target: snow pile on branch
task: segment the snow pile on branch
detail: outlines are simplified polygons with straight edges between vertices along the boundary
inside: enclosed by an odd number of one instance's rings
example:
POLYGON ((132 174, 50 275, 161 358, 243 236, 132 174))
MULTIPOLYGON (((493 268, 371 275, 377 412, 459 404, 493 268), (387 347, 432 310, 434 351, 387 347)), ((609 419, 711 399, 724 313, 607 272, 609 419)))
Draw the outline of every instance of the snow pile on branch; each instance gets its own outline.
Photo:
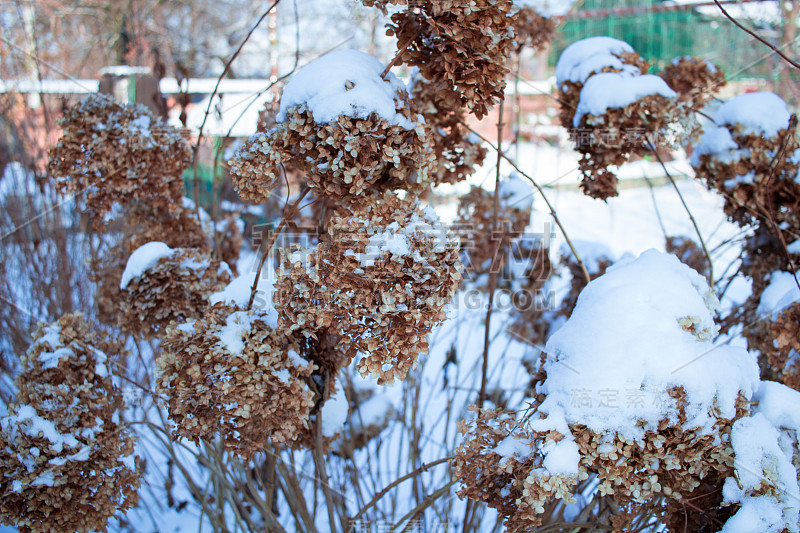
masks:
POLYGON ((576 142, 575 149, 582 154, 579 166, 583 174, 581 186, 587 195, 604 200, 618 194, 616 189, 617 177, 609 168, 625 163, 631 155, 645 155, 651 150, 652 136, 664 132, 677 117, 678 105, 677 95, 662 78, 646 74, 647 64, 628 44, 608 37, 594 37, 574 42, 561 54, 556 69, 560 105, 559 118, 562 125, 571 130, 576 142))
POLYGON ((403 105, 402 99, 407 87, 393 74, 388 72, 385 79, 380 77, 385 67, 374 57, 356 50, 339 50, 330 53, 302 68, 289 80, 282 94, 277 122, 285 122, 290 108, 305 105, 318 124, 333 122, 340 116, 365 119, 374 114, 394 125, 413 130, 416 124, 396 111, 403 105))
POLYGON ((125 289, 133 278, 139 277, 158 263, 160 259, 171 256, 175 251, 162 242, 154 241, 143 245, 134 251, 129 257, 120 282, 120 289, 125 289))
POLYGON ((713 315, 719 302, 704 278, 673 256, 652 250, 642 254, 638 259, 618 262, 584 289, 570 318, 551 338, 546 345, 547 359, 545 366, 548 376, 542 388, 547 397, 540 409, 546 412, 551 408, 562 409, 569 423, 586 425, 592 431, 617 433, 628 439, 638 440, 664 420, 677 421, 679 404, 666 395, 669 390, 681 388, 685 395, 686 426, 710 431, 714 422, 713 411, 728 419, 734 418, 738 394, 752 395, 758 381, 758 370, 754 358, 741 348, 712 345, 717 331, 713 315), (613 390, 623 395, 631 391, 647 395, 649 400, 644 405, 621 402, 620 408, 610 409, 600 401, 587 406, 574 403, 572 393, 576 390, 588 390, 598 395, 601 390, 613 390))
POLYGON ((578 107, 573 118, 573 126, 578 128, 584 115, 593 115, 598 117, 605 114, 611 108, 624 108, 648 96, 659 95, 668 98, 675 98, 677 94, 666 83, 662 78, 652 75, 631 76, 613 72, 592 75, 585 83, 581 91, 578 107))
POLYGON ((556 66, 556 78, 559 88, 567 81, 575 83, 585 83, 588 77, 592 75, 607 69, 622 73, 630 77, 643 73, 638 65, 624 62, 625 55, 635 55, 634 49, 626 42, 608 37, 601 36, 579 40, 567 47, 560 56, 556 66))
POLYGON ((284 168, 305 172, 308 184, 318 195, 349 200, 388 190, 401 189, 420 194, 427 187, 436 158, 431 149, 430 130, 425 126, 423 117, 412 111, 404 85, 391 75, 386 82, 381 77, 382 65, 375 59, 358 51, 337 51, 326 55, 305 67, 290 80, 283 95, 277 124, 267 131, 259 131, 237 149, 236 154, 230 161, 233 183, 241 198, 262 202, 271 196, 284 168))
POLYGON ((719 126, 740 126, 745 135, 757 135, 772 138, 788 126, 790 115, 786 103, 776 94, 769 92, 755 92, 738 96, 724 103, 715 114, 714 121, 719 126))

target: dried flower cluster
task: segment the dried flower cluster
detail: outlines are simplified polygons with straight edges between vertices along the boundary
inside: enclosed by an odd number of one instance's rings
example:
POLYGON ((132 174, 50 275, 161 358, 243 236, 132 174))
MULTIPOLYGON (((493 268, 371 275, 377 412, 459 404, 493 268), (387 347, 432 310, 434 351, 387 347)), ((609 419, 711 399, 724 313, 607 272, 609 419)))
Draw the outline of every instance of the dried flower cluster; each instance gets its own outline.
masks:
POLYGON ((724 209, 730 219, 742 226, 754 229, 744 241, 740 272, 753 280, 752 295, 725 320, 730 324, 740 323, 745 325, 743 333, 751 350, 759 350, 762 375, 769 379, 795 381, 781 354, 778 337, 784 329, 791 331, 792 311, 778 320, 770 315, 780 309, 761 309, 761 301, 773 277, 792 272, 800 259, 800 255, 786 248, 800 236, 800 183, 797 178, 800 167, 800 148, 796 135, 796 120, 789 112, 784 102, 776 94, 763 92, 740 95, 724 103, 715 114, 715 123, 706 128, 690 159, 698 177, 704 180, 708 188, 719 192, 725 200, 724 209))
MULTIPOLYGON (((725 197, 725 211, 732 220, 744 226, 753 225, 768 226, 770 222, 780 225, 787 224, 793 228, 800 228, 800 184, 794 180, 800 169, 800 154, 794 124, 790 124, 787 113, 784 127, 772 135, 768 135, 747 125, 736 123, 722 124, 716 127, 712 126, 704 133, 690 160, 698 178, 703 179, 710 189, 715 189, 725 197)), ((744 95, 737 98, 744 98, 751 95, 744 95)), ((727 103, 736 103, 734 99, 727 103)))
POLYGON ((599 37, 576 42, 564 51, 557 67, 557 79, 561 108, 559 116, 563 126, 570 130, 575 142, 575 148, 581 155, 579 165, 583 175, 581 188, 588 196, 605 200, 618 194, 616 175, 609 167, 622 165, 633 155, 646 155, 654 149, 653 136, 665 131, 678 117, 677 95, 660 77, 645 74, 648 65, 626 43, 607 38, 599 37))
MULTIPOLYGON (((558 116, 562 125, 570 130, 573 126, 573 120, 579 104, 582 90, 588 78, 595 74, 608 72, 636 74, 645 75, 648 71, 648 63, 628 45, 621 41, 617 41, 613 47, 609 47, 608 54, 604 61, 590 63, 587 59, 592 58, 592 55, 584 53, 574 59, 562 75, 557 78, 559 109, 558 116), (572 72, 576 70, 582 70, 578 75, 572 72), (584 68, 576 68, 582 65, 589 65, 584 68)), ((569 46, 562 54, 560 61, 566 56, 569 60, 569 46)), ((577 43, 587 43, 590 39, 586 39, 577 43)))
POLYGON ((0 521, 29 532, 72 531, 106 531, 108 520, 119 511, 123 512, 137 503, 142 465, 133 456, 134 438, 119 421, 119 412, 123 407, 122 393, 113 383, 109 372, 110 358, 123 355, 121 346, 111 341, 107 335, 93 331, 80 315, 64 315, 56 323, 39 327, 30 350, 21 357, 23 372, 16 378, 17 400, 8 406, 8 415, 0 420, 0 521))
POLYGON ((436 90, 435 84, 418 75, 414 78, 411 90, 411 104, 414 111, 423 117, 426 125, 430 128, 433 150, 436 160, 430 171, 431 180, 434 185, 442 183, 455 183, 465 179, 474 173, 475 169, 483 163, 487 153, 478 136, 469 132, 465 123, 466 117, 462 107, 447 108, 436 90))
MULTIPOLYGON (((547 455, 566 436, 554 429, 536 431, 537 401, 528 407, 526 418, 518 419, 512 411, 469 409, 477 412, 477 419, 460 425, 464 440, 456 452, 455 474, 463 484, 458 496, 485 502, 503 517, 507 532, 526 531, 542 524, 542 515, 560 499, 568 503, 575 503, 576 485, 588 479, 595 479, 600 496, 611 496, 617 506, 630 507, 645 505, 664 506, 659 512, 666 512, 668 520, 682 509, 681 503, 714 480, 711 490, 718 493, 724 479, 733 475, 733 451, 729 436, 734 422, 716 415, 713 432, 701 432, 699 428, 687 429, 684 408, 680 406, 678 420, 661 420, 656 431, 647 431, 642 440, 629 440, 619 434, 597 432, 577 424, 569 425, 570 437, 575 439, 580 457, 578 472, 553 474, 548 470, 547 455)), ((747 400, 740 394, 735 421, 749 413, 747 400)), ((668 392, 679 406, 686 405, 685 395, 679 387, 668 392)), ((708 508, 719 508, 722 499, 720 494, 708 508)), ((727 518, 732 512, 721 511, 727 518)))
POLYGON ((447 232, 430 210, 421 211, 411 202, 388 193, 364 206, 343 207, 332 216, 327 234, 316 247, 286 255, 278 273, 275 300, 283 325, 292 331, 299 331, 310 337, 319 331, 333 330, 346 342, 351 357, 359 351, 365 354, 358 367, 361 374, 377 376, 380 383, 388 383, 405 377, 416 361, 419 354, 427 351, 427 336, 433 326, 444 320, 444 307, 453 295, 461 278, 457 239, 447 232))
POLYGON ((113 325, 119 324, 117 316, 122 295, 119 285, 128 259, 135 250, 148 242, 159 241, 165 242, 169 247, 192 249, 199 253, 211 253, 211 241, 198 220, 194 209, 187 206, 181 206, 175 211, 153 207, 145 203, 136 203, 129 208, 117 223, 106 225, 107 234, 118 235, 119 239, 110 243, 101 255, 91 257, 91 276, 96 285, 95 302, 99 311, 98 315, 106 324, 113 325))
POLYGON ((279 178, 282 165, 304 172, 307 183, 321 195, 348 200, 377 191, 400 189, 420 193, 428 186, 429 171, 434 159, 429 131, 409 109, 408 94, 398 91, 395 97, 395 112, 408 123, 393 123, 375 113, 365 117, 338 116, 331 122, 319 123, 305 104, 289 107, 283 120, 268 132, 258 132, 241 147, 230 162, 233 182, 241 198, 248 200, 263 201, 270 197, 279 178))
POLYGON ((85 202, 88 210, 96 217, 95 224, 99 224, 103 214, 111 211, 116 202, 125 207, 136 201, 144 201, 154 207, 172 209, 179 207, 183 189, 182 173, 191 162, 191 152, 179 132, 156 117, 146 107, 139 105, 124 105, 114 102, 109 96, 92 94, 69 109, 61 121, 64 132, 63 137, 52 151, 49 172, 59 180, 57 185, 64 194, 80 195, 86 192, 85 202))
POLYGON ((514 23, 517 45, 520 49, 526 47, 538 52, 546 50, 555 39, 556 29, 555 21, 551 18, 543 16, 531 7, 521 7, 515 18, 514 23))
POLYGON ((422 75, 437 86, 437 92, 447 108, 465 107, 479 119, 485 116, 493 104, 502 100, 506 85, 505 77, 509 70, 506 65, 515 45, 514 22, 517 9, 511 0, 449 0, 427 1, 385 0, 362 0, 365 5, 378 7, 385 12, 388 4, 403 5, 405 9, 391 15, 392 24, 388 25, 387 34, 397 36, 398 54, 395 63, 418 67, 422 75))
POLYGON ((533 452, 538 449, 545 449, 562 440, 564 436, 556 431, 538 432, 520 425, 513 414, 500 409, 486 410, 471 406, 469 410, 477 413, 474 422, 460 424, 459 429, 465 440, 457 449, 454 461, 455 475, 463 484, 457 495, 486 503, 503 517, 506 530, 510 532, 526 531, 541 525, 541 515, 549 501, 558 498, 567 503, 575 503, 571 489, 580 480, 587 479, 584 470, 576 475, 550 475, 543 465, 543 456, 533 452))
POLYGON ((168 396, 169 417, 177 424, 177 433, 195 442, 201 439, 210 440, 216 433, 223 436, 226 448, 246 457, 263 449, 269 441, 295 446, 309 433, 309 414, 315 403, 315 395, 307 385, 316 366, 301 357, 301 349, 297 341, 271 325, 268 317, 256 311, 247 311, 218 302, 207 310, 200 319, 179 325, 168 326, 162 353, 157 362, 159 372, 158 389, 168 396))
POLYGON ((697 110, 703 108, 706 104, 719 89, 726 85, 727 81, 724 72, 711 62, 696 57, 685 56, 674 59, 660 74, 669 86, 678 93, 679 101, 687 103, 690 108, 697 110))
POLYGON ((226 263, 211 259, 210 255, 191 248, 183 249, 173 249, 170 255, 160 258, 156 264, 129 280, 122 279, 120 285, 123 300, 119 306, 119 327, 141 335, 148 336, 162 332, 165 326, 173 322, 181 322, 201 316, 209 302, 208 298, 210 294, 222 289, 231 279, 231 272, 226 263))
POLYGON ((522 236, 531 216, 530 202, 517 206, 511 205, 502 198, 498 198, 496 223, 494 218, 495 208, 494 193, 474 186, 469 192, 459 198, 457 226, 460 227, 463 259, 470 275, 475 276, 488 273, 492 267, 492 259, 496 256, 494 267, 497 273, 508 265, 508 257, 513 248, 512 243, 522 236))
POLYGON ((796 390, 800 391, 800 346, 800 304, 796 303, 781 312, 775 322, 771 324, 768 339, 770 344, 766 346, 762 345, 761 351, 766 354, 768 365, 776 380, 796 390))
POLYGON ((216 235, 218 254, 219 259, 230 267, 234 275, 237 275, 236 265, 239 258, 243 243, 243 237, 244 223, 239 217, 228 216, 216 223, 216 235))

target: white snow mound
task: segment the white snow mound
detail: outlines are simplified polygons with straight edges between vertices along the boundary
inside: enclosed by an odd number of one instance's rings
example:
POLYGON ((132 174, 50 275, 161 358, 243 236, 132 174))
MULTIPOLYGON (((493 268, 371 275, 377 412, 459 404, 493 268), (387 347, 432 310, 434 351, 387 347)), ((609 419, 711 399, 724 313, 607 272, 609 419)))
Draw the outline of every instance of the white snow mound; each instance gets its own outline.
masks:
POLYGON ((713 316, 718 301, 703 277, 671 255, 649 249, 637 258, 622 259, 584 289, 570 318, 547 342, 546 380, 540 390, 548 396, 539 410, 548 413, 563 409, 568 424, 584 424, 597 432, 616 432, 629 439, 641 439, 647 430, 655 430, 661 419, 677 420, 676 405, 666 392, 673 387, 684 387, 688 402, 686 428, 700 428, 704 432, 711 432, 713 421, 708 412, 716 400, 723 417, 734 418, 735 402, 741 390, 749 399, 758 385, 758 368, 754 357, 742 348, 712 344, 717 331, 713 316))
POLYGON ((354 50, 341 50, 329 53, 304 67, 295 74, 287 84, 282 94, 279 113, 277 117, 278 122, 285 122, 287 112, 290 108, 305 104, 318 124, 330 123, 341 115, 353 118, 365 118, 374 113, 394 125, 398 125, 406 129, 413 129, 417 125, 397 113, 398 101, 398 91, 406 92, 406 86, 390 72, 384 81, 381 77, 384 67, 379 60, 365 53, 354 50))

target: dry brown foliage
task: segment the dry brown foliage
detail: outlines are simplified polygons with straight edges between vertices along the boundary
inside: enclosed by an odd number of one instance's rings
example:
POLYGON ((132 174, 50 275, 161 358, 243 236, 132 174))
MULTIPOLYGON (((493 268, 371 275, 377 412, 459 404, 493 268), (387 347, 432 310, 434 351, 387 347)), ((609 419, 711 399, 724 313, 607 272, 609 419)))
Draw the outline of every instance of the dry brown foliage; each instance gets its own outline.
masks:
POLYGON ((480 138, 470 132, 464 123, 466 115, 462 107, 451 108, 445 107, 436 84, 418 75, 414 78, 411 93, 411 105, 413 110, 424 118, 426 125, 430 128, 433 150, 436 160, 430 171, 431 179, 434 185, 442 183, 454 183, 464 180, 475 172, 477 166, 482 165, 488 150, 483 147, 480 138))
POLYGON ((464 107, 481 119, 495 103, 502 100, 506 84, 505 77, 509 71, 506 64, 514 48, 515 38, 513 26, 517 9, 511 0, 448 0, 426 1, 386 0, 362 0, 366 6, 376 6, 385 12, 388 4, 405 6, 404 10, 394 13, 391 17, 393 24, 388 25, 387 35, 396 35, 398 42, 398 53, 395 63, 419 67, 422 76, 440 86, 439 94, 448 108, 464 107))
MULTIPOLYGON (((558 96, 559 108, 558 115, 560 123, 566 128, 571 130, 573 127, 573 121, 580 99, 580 94, 584 84, 580 82, 575 82, 568 80, 564 80, 558 89, 558 96)), ((646 74, 648 70, 648 63, 636 53, 622 53, 616 56, 625 65, 629 65, 638 68, 641 74, 646 74)), ((596 74, 606 72, 618 72, 621 70, 608 66, 604 67, 591 73, 590 76, 596 74)))
POLYGON ((647 141, 653 135, 665 131, 678 115, 677 100, 653 93, 644 97, 622 108, 609 108, 604 115, 596 116, 589 114, 584 115, 576 131, 576 149, 581 155, 579 166, 583 174, 581 188, 587 196, 604 200, 618 195, 616 174, 608 169, 609 166, 618 166, 624 163, 633 155, 646 155, 652 152, 652 148, 647 141))
POLYGON ((554 20, 540 14, 534 9, 530 7, 522 7, 515 17, 514 24, 516 35, 517 44, 519 48, 527 47, 535 51, 543 51, 548 48, 555 38, 556 32, 556 24, 554 20))
MULTIPOLYGON (((775 224, 792 228, 797 232, 800 228, 800 184, 795 179, 800 169, 800 159, 795 154, 799 147, 794 128, 787 127, 771 138, 747 132, 741 124, 727 128, 742 156, 721 160, 711 154, 700 154, 695 170, 697 177, 704 180, 709 189, 716 189, 725 199, 724 210, 732 220, 743 226, 760 225, 772 228, 775 224)), ((792 242, 791 234, 786 234, 787 242, 792 242)))
POLYGON ((715 93, 727 83, 724 72, 717 66, 705 60, 695 57, 685 56, 677 58, 667 65, 660 75, 672 89, 678 93, 678 98, 681 102, 685 102, 692 108, 698 110, 705 106, 715 93))
POLYGON ((377 376, 379 383, 390 383, 396 379, 404 379, 420 353, 427 352, 427 336, 433 327, 445 319, 444 306, 452 297, 461 279, 457 240, 426 212, 420 211, 414 202, 386 193, 368 205, 343 207, 333 214, 326 235, 316 247, 284 255, 276 283, 275 301, 283 326, 312 338, 316 332, 333 330, 343 338, 350 358, 360 351, 365 354, 358 367, 361 374, 377 376))
POLYGON ((512 248, 512 242, 522 235, 531 218, 531 208, 523 209, 508 205, 499 198, 498 202, 496 223, 494 217, 494 193, 474 186, 469 192, 459 198, 457 226, 460 228, 463 254, 470 274, 477 275, 488 273, 492 267, 492 258, 497 254, 494 266, 496 272, 500 272, 508 263, 508 255, 512 248))
POLYGON ((178 323, 201 316, 209 303, 208 295, 223 289, 231 280, 231 272, 227 265, 195 249, 174 249, 171 256, 161 258, 156 265, 146 271, 141 275, 130 280, 127 286, 121 288, 122 300, 119 307, 118 326, 124 331, 129 331, 146 337, 163 333, 164 327, 173 322, 178 323))
MULTIPOLYGON (((740 395, 734 420, 721 419, 718 412, 710 412, 716 419, 712 431, 704 433, 698 428, 688 428, 684 410, 686 403, 685 392, 679 387, 668 391, 670 398, 678 403, 679 413, 678 420, 662 420, 655 431, 647 431, 641 441, 630 441, 615 433, 602 434, 575 423, 569 428, 577 443, 581 456, 578 476, 552 475, 542 466, 544 444, 559 441, 565 436, 553 430, 543 433, 530 430, 526 425, 526 418, 540 416, 535 400, 525 417, 518 419, 514 413, 499 409, 491 411, 469 408, 477 412, 477 419, 461 424, 460 431, 465 436, 454 461, 456 477, 464 484, 458 495, 485 502, 503 517, 508 531, 524 531, 540 525, 542 516, 559 498, 571 503, 575 485, 596 475, 598 496, 611 498, 622 511, 610 521, 617 528, 624 527, 637 512, 645 507, 649 517, 666 512, 670 520, 676 519, 685 502, 713 483, 712 492, 720 492, 725 478, 733 475, 733 450, 729 441, 733 421, 749 414, 749 402, 740 395), (504 457, 498 451, 498 445, 506 441, 502 447, 509 451, 507 438, 522 442, 524 450, 531 450, 530 457, 504 457)), ((722 497, 709 498, 709 507, 702 510, 704 515, 729 516, 732 510, 719 507, 722 497)))
POLYGON ((123 216, 106 226, 107 234, 119 237, 91 258, 91 279, 96 285, 95 302, 97 306, 99 318, 106 324, 113 325, 117 324, 117 315, 122 297, 120 281, 129 256, 139 247, 149 242, 158 241, 165 242, 170 248, 191 248, 200 253, 209 253, 211 249, 211 242, 198 220, 194 210, 184 207, 179 208, 177 212, 153 207, 144 203, 137 203, 127 210, 123 216))
MULTIPOLYGON (((543 455, 532 453, 528 458, 503 457, 495 448, 506 439, 519 440, 523 446, 532 450, 539 449, 548 443, 560 441, 564 436, 555 431, 543 432, 532 431, 519 424, 514 415, 501 409, 487 410, 471 406, 469 410, 477 413, 474 421, 460 423, 459 430, 464 436, 464 441, 458 448, 453 462, 455 469, 454 476, 463 483, 457 495, 486 503, 503 517, 506 530, 510 532, 528 531, 542 524, 541 515, 549 501, 557 498, 569 503, 575 501, 571 489, 579 481, 578 477, 549 475, 542 467, 543 455)), ((580 478, 585 479, 585 473, 581 472, 580 478)))
POLYGON ((766 353, 768 364, 776 379, 777 380, 794 389, 800 391, 800 340, 800 304, 796 303, 782 311, 774 323, 770 324, 768 340, 769 344, 762 346, 762 350, 766 353))
POLYGON ((177 434, 193 441, 210 440, 219 433, 224 439, 225 448, 247 458, 264 449, 268 442, 298 446, 310 431, 309 414, 315 403, 315 395, 308 385, 312 372, 318 367, 301 356, 301 347, 295 339, 270 326, 267 318, 256 311, 247 311, 219 303, 208 309, 200 319, 177 326, 169 326, 163 342, 163 351, 157 361, 159 373, 157 389, 168 397, 169 416, 177 425, 177 434))
POLYGON ((218 245, 217 257, 222 261, 228 265, 235 276, 237 273, 237 264, 243 244, 243 235, 244 223, 239 217, 228 216, 218 222, 216 226, 218 245))
POLYGON ((143 466, 138 458, 133 458, 134 438, 119 420, 120 411, 124 406, 121 392, 113 383, 109 372, 110 360, 124 355, 123 347, 105 334, 93 331, 79 314, 62 316, 58 321, 48 326, 40 325, 31 348, 21 358, 23 370, 15 382, 19 390, 15 401, 8 406, 9 415, 1 420, 0 443, 0 521, 26 532, 77 531, 106 531, 108 520, 119 511, 123 512, 136 504, 143 466))
MULTIPOLYGON (((268 132, 260 132, 251 137, 229 162, 234 186, 242 199, 260 202, 269 198, 280 177, 281 168, 285 166, 304 172, 308 184, 321 195, 350 200, 354 198, 388 190, 405 190, 418 194, 426 189, 430 181, 429 172, 434 163, 429 130, 422 124, 407 130, 373 114, 365 119, 341 116, 334 122, 318 125, 305 105, 290 108, 284 121, 268 132)), ((416 124, 416 117, 408 110, 407 95, 398 95, 398 112, 416 124)))
POLYGON ((57 185, 62 193, 79 195, 86 193, 85 206, 94 217, 96 226, 102 224, 102 216, 112 210, 117 203, 125 207, 139 200, 159 209, 178 209, 183 191, 182 173, 192 161, 191 151, 179 132, 156 117, 145 106, 116 103, 107 96, 93 94, 67 110, 61 122, 63 136, 51 153, 49 172, 58 180, 57 185))

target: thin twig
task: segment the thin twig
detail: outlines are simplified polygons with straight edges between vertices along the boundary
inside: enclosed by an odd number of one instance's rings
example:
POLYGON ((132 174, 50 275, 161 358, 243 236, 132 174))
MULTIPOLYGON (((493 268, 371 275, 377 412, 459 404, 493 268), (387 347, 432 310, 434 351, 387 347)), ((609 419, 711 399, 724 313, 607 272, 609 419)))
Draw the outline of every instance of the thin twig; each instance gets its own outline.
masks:
POLYGON ((662 168, 671 184, 678 195, 681 202, 691 221, 699 240, 709 265, 708 281, 710 286, 714 287, 713 264, 712 259, 698 225, 690 209, 687 204, 674 179, 671 175, 655 146, 647 136, 645 139, 648 147, 654 155, 662 168))
POLYGON ((791 59, 783 53, 776 47, 751 30, 745 27, 727 12, 718 0, 714 0, 714 2, 724 15, 727 18, 738 27, 768 47, 786 61, 796 68, 800 70, 800 64, 799 64, 791 59))
POLYGON ((411 472, 399 478, 392 482, 379 492, 350 520, 351 524, 357 521, 366 511, 372 507, 386 494, 401 483, 407 480, 417 476, 438 465, 451 461, 455 456, 450 456, 423 465, 411 472))
POLYGON ((406 521, 416 516, 430 506, 440 497, 447 493, 456 482, 455 480, 449 482, 444 486, 432 493, 422 500, 422 502, 404 516, 394 525, 389 530, 390 533, 396 530, 406 521))
POLYGON ((498 262, 501 240, 496 238, 498 234, 497 224, 498 220, 500 177, 500 172, 502 160, 502 150, 504 101, 500 101, 497 128, 497 142, 498 146, 495 177, 495 187, 493 201, 492 223, 490 237, 490 242, 492 246, 492 256, 490 269, 489 292, 489 298, 485 322, 483 355, 480 392, 478 398, 478 405, 482 406, 486 399, 486 390, 488 378, 488 367, 491 319, 497 283, 497 271, 501 266, 498 262))
POLYGON ((417 33, 406 41, 398 50, 396 54, 389 63, 381 74, 380 77, 385 80, 391 68, 399 62, 402 55, 412 43, 415 40, 421 35, 422 31, 421 28, 417 33))

